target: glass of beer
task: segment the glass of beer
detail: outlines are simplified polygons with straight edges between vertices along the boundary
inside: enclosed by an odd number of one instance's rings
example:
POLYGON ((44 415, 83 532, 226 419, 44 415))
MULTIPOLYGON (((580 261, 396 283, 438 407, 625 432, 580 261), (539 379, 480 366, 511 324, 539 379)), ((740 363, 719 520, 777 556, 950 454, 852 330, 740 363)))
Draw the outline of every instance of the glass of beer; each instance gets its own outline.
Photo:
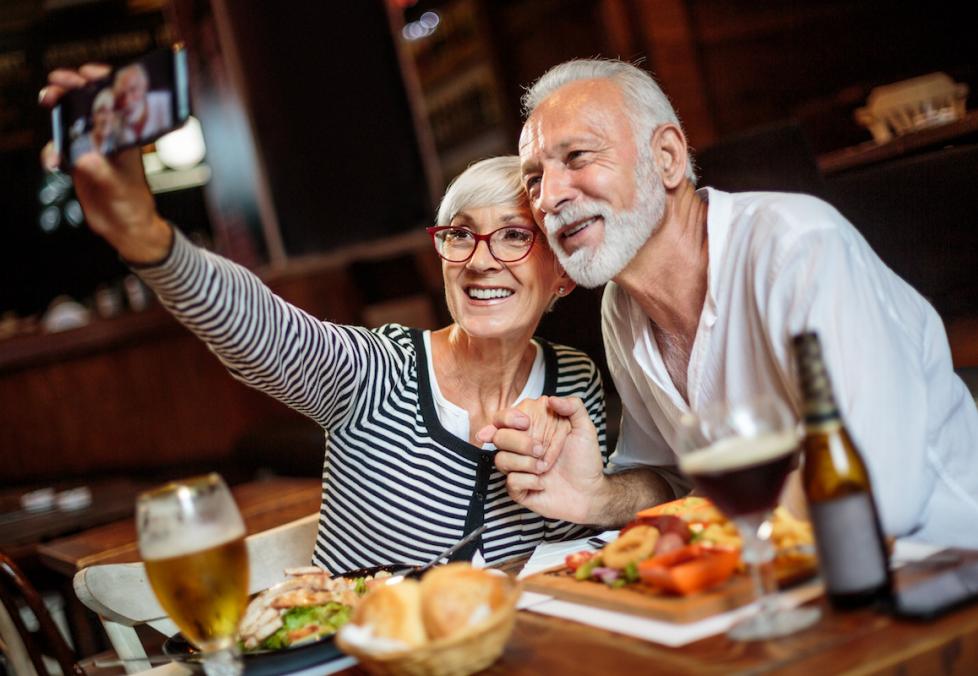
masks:
POLYGON ((206 674, 223 675, 242 673, 242 663, 236 637, 237 626, 246 606, 249 581, 248 557, 244 541, 245 527, 236 505, 223 479, 214 473, 174 482, 141 494, 137 501, 137 526, 139 547, 150 583, 161 605, 186 638, 200 649, 206 674))
POLYGON ((775 551, 770 539, 772 513, 777 504, 789 473, 797 464, 799 441, 798 428, 792 411, 777 397, 765 396, 734 404, 718 402, 683 417, 679 434, 680 468, 693 482, 696 491, 708 498, 737 526, 742 538, 742 558, 749 568, 759 602, 759 612, 733 626, 727 635, 737 640, 760 640, 786 635, 810 626, 821 616, 816 608, 781 609, 777 603, 776 588, 772 567, 775 551))

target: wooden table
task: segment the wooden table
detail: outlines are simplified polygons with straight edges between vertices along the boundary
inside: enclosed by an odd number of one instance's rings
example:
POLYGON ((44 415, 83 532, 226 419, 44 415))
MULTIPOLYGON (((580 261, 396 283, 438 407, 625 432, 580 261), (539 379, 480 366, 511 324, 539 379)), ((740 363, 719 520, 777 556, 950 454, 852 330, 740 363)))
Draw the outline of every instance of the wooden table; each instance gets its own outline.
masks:
MULTIPOLYGON (((978 673, 978 605, 973 605, 931 623, 917 623, 867 611, 836 613, 822 602, 823 618, 811 629, 773 641, 737 643, 720 634, 680 648, 668 647, 530 611, 520 611, 513 634, 501 659, 483 673, 500 675, 577 674, 600 676, 620 674, 648 674, 691 675, 695 674, 852 675, 887 674, 905 676, 978 673)), ((349 676, 359 676, 365 672, 356 666, 339 673, 349 676)))
MULTIPOLYGON (((244 520, 248 534, 262 531, 319 511, 321 500, 321 481, 317 479, 305 479, 274 477, 233 486, 231 490, 244 520)), ((129 518, 43 544, 38 547, 38 554, 42 563, 52 570, 69 577, 85 567, 96 564, 133 562, 140 561, 134 520, 129 518)))
POLYGON ((38 546, 43 542, 116 521, 132 515, 135 498, 140 491, 150 487, 151 483, 120 477, 87 481, 77 481, 51 485, 52 489, 59 491, 86 486, 91 492, 91 503, 79 509, 68 510, 60 509, 55 506, 41 511, 30 512, 21 508, 20 499, 25 489, 6 489, 0 492, 0 549, 16 560, 26 559, 35 555, 38 546))
MULTIPOLYGON (((891 674, 895 676, 930 676, 938 674, 978 675, 978 602, 931 622, 906 621, 866 609, 847 613, 834 612, 823 598, 813 603, 822 609, 822 619, 810 629, 776 640, 745 643, 731 641, 723 633, 676 649, 528 610, 519 612, 515 628, 501 659, 483 673, 503 675, 572 674, 599 675, 651 673, 677 675, 710 674, 758 674, 783 675, 891 674)), ((898 586, 933 573, 900 569, 895 573, 898 586)), ((360 676, 366 672, 356 667, 339 672, 347 676, 360 676)))
MULTIPOLYGON (((501 658, 485 674, 603 674, 636 673, 691 674, 898 674, 902 676, 978 673, 978 605, 972 605, 929 623, 910 622, 867 611, 838 614, 822 603, 824 617, 815 627, 792 636, 768 642, 738 643, 719 635, 676 649, 525 610, 519 613, 514 632, 501 658)), ((242 485, 232 489, 250 533, 269 528, 319 510, 319 480, 277 478, 242 485)), ((41 553, 43 562, 68 576, 88 564, 138 560, 134 526, 130 519, 43 545, 41 553)), ((159 668, 151 673, 187 673, 181 666, 169 665, 172 669, 159 668)), ((359 676, 364 671, 355 667, 342 672, 350 676, 359 676)))
MULTIPOLYGON (((482 674, 503 676, 552 674, 594 676, 614 676, 619 674, 708 675, 797 675, 801 676, 886 674, 895 676, 972 675, 978 673, 978 606, 973 605, 927 625, 897 620, 865 610, 839 615, 823 605, 823 619, 809 630, 773 641, 738 643, 719 635, 676 649, 528 611, 520 611, 513 633, 501 658, 482 674)), ((180 664, 168 664, 143 673, 147 676, 189 676, 190 672, 180 664)), ((345 676, 365 676, 366 672, 357 666, 337 672, 345 676)))
MULTIPOLYGON (((38 545, 36 551, 40 563, 61 578, 58 586, 67 602, 67 613, 78 654, 86 656, 102 648, 91 626, 91 613, 77 601, 72 586, 73 575, 83 568, 95 564, 136 562, 140 560, 134 521, 131 515, 135 493, 128 498, 128 516, 123 519, 38 545)), ((319 511, 321 504, 321 480, 317 478, 309 479, 272 477, 233 486, 231 490, 244 520, 248 534, 266 530, 319 511)))

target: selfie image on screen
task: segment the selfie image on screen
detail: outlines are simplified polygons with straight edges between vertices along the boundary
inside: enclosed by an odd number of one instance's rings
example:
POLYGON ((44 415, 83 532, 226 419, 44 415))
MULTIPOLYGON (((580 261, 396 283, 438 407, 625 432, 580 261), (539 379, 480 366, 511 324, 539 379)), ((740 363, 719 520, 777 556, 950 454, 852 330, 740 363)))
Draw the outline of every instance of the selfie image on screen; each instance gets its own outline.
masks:
POLYGON ((115 74, 113 84, 116 110, 120 118, 119 145, 130 145, 148 141, 172 126, 173 105, 171 93, 173 82, 159 82, 168 72, 168 61, 164 58, 160 68, 153 68, 153 59, 144 60, 119 69, 115 74))
POLYGON ((174 56, 171 50, 162 50, 150 54, 139 61, 118 68, 108 77, 92 83, 64 98, 56 111, 55 136, 66 160, 72 166, 84 153, 95 152, 106 155, 127 147, 147 144, 176 126, 174 94, 175 89, 174 56))

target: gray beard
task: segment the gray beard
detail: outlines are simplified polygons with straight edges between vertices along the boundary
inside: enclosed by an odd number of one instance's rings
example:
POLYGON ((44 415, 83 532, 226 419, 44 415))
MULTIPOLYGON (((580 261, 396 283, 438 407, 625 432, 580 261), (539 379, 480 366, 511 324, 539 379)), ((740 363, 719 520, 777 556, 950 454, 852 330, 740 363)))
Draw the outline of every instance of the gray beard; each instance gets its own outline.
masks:
POLYGON ((125 118, 125 124, 134 124, 140 121, 146 110, 146 105, 145 98, 142 102, 131 107, 126 111, 125 118))
POLYGON ((545 215, 544 223, 552 249, 565 270, 575 282, 587 288, 595 288, 603 285, 618 275, 630 262, 656 229, 665 211, 665 192, 660 178, 653 168, 651 157, 641 157, 635 172, 636 188, 636 203, 632 210, 616 212, 605 201, 587 198, 579 199, 556 214, 545 215), (602 218, 604 226, 602 242, 595 248, 582 247, 568 256, 555 233, 567 224, 596 215, 602 218))

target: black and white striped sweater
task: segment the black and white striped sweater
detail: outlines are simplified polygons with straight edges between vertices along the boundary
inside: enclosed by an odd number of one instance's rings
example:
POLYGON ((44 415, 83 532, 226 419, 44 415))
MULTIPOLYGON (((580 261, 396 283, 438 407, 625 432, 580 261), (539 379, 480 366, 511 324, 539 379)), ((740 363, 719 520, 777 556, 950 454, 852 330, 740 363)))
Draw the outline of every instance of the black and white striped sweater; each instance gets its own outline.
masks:
MULTIPOLYGON (((512 501, 505 490, 505 477, 494 468, 493 455, 451 434, 439 423, 434 406, 422 331, 391 324, 372 330, 323 322, 277 297, 249 270, 194 246, 177 232, 172 252, 161 265, 136 270, 175 316, 209 345, 235 378, 278 399, 320 423, 326 434, 321 520, 313 559, 334 573, 372 565, 423 562, 484 523, 488 525, 478 546, 488 564, 529 553, 540 542, 568 539, 588 534, 587 528, 542 517, 512 501)), ((597 427, 606 461, 604 398, 600 376, 592 361, 580 351, 538 340, 546 360, 544 394, 581 397, 597 427)), ((466 559, 474 555, 476 544, 461 553, 466 559)))

